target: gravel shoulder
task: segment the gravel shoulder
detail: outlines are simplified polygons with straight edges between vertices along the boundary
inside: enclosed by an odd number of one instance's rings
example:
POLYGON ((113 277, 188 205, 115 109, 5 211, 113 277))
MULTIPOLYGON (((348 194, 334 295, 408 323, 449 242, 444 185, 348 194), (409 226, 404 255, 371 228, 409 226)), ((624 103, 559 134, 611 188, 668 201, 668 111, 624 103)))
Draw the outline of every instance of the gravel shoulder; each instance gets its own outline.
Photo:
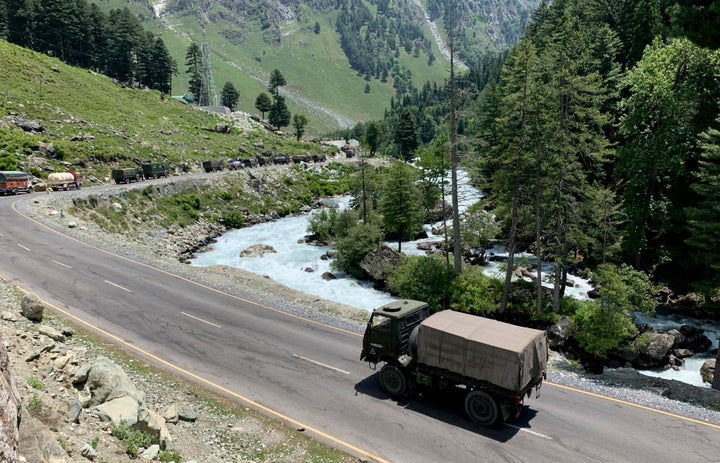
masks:
MULTIPOLYGON (((19 210, 28 217, 80 240, 250 300, 333 326, 359 333, 363 331, 367 312, 296 291, 262 276, 224 266, 198 268, 179 262, 175 256, 157 251, 171 248, 176 237, 163 230, 148 229, 138 238, 106 233, 93 223, 88 223, 68 213, 74 196, 92 194, 112 194, 113 189, 93 186, 76 192, 35 193, 20 204, 19 210)), ((248 458, 233 461, 294 461, 310 444, 302 433, 242 407, 243 416, 236 416, 207 402, 201 402, 198 422, 189 425, 181 424, 170 429, 183 460, 222 461, 229 455, 245 455, 251 448, 284 449, 269 459, 248 458), (278 442, 294 442, 295 447, 279 446, 278 442), (226 439, 230 433, 237 439, 226 439)), ((552 353, 549 365, 548 382, 606 396, 720 426, 720 391, 644 376, 631 369, 608 370, 602 375, 587 375, 580 365, 569 361, 557 353, 552 353)), ((174 402, 197 402, 198 396, 211 397, 212 393, 184 380, 162 372, 140 368, 131 370, 131 376, 141 390, 146 390, 150 404, 160 411, 174 402)), ((19 336, 34 328, 22 320, 10 321, 3 319, 0 323, 0 336, 10 348, 11 359, 24 403, 33 391, 22 378, 40 374, 25 362, 19 348, 13 348, 19 336)), ((113 353, 113 347, 87 341, 87 336, 76 338, 87 358, 105 354, 132 367, 134 360, 113 353)), ((65 423, 58 427, 76 440, 89 439, 97 432, 108 434, 98 422, 88 429, 80 430, 76 424, 65 423)), ((0 283, 0 299, 5 311, 13 312, 19 305, 17 294, 10 286, 0 283)), ((59 390, 46 396, 60 416, 64 414, 72 391, 59 390)), ((356 457, 339 457, 328 461, 357 461, 356 457)), ((68 321, 52 316, 53 323, 66 326, 68 321)), ((187 230, 190 234, 203 232, 199 230, 187 230)), ((109 461, 126 461, 114 457, 109 461)))

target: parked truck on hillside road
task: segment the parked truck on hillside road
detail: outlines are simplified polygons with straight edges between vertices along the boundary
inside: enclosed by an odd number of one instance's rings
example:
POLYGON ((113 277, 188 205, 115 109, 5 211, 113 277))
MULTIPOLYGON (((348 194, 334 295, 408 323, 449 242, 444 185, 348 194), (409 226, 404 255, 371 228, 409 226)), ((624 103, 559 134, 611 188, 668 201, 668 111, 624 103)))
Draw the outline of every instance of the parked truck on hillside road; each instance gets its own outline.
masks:
POLYGON ((380 385, 391 396, 400 397, 416 389, 428 388, 438 390, 454 388, 465 394, 464 404, 467 415, 478 424, 489 426, 519 416, 526 396, 530 398, 533 388, 537 393, 546 375, 548 353, 546 333, 542 331, 518 326, 474 315, 448 310, 430 314, 428 303, 399 299, 374 310, 364 333, 361 360, 369 362, 373 370, 378 363, 384 363, 379 374, 380 385))
POLYGON ((113 169, 111 172, 112 177, 116 184, 135 182, 139 182, 144 180, 143 174, 141 170, 137 168, 120 168, 118 169, 113 169))
POLYGON ((47 181, 47 187, 51 190, 68 190, 71 186, 77 189, 81 188, 83 181, 83 177, 81 173, 75 170, 68 170, 65 172, 57 172, 49 174, 47 181))

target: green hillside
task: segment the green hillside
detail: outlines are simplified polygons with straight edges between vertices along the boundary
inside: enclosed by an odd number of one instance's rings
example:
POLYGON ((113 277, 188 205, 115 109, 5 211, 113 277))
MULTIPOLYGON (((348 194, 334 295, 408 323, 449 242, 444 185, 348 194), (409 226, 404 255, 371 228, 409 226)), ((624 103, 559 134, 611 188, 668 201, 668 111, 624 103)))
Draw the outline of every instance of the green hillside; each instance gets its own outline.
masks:
POLYGON ((139 161, 161 160, 176 166, 186 164, 196 166, 204 160, 255 156, 257 143, 262 143, 264 150, 291 154, 319 150, 318 145, 301 143, 274 135, 262 129, 246 131, 236 130, 231 133, 219 133, 214 130, 216 123, 228 123, 217 115, 200 110, 181 102, 161 97, 159 92, 121 87, 110 79, 87 70, 68 66, 58 60, 8 43, 0 39, 0 88, 2 92, 0 128, 0 163, 2 168, 18 167, 27 169, 41 177, 68 164, 82 167, 86 174, 104 178, 113 167, 136 165, 139 161), (42 128, 31 132, 19 128, 23 120, 37 123, 42 128), (53 143, 54 153, 40 153, 40 143, 53 143))
MULTIPOLYGON (((316 135, 351 127, 358 123, 381 119, 392 98, 398 99, 397 76, 419 89, 428 81, 440 83, 449 78, 449 63, 441 51, 425 15, 437 24, 436 35, 445 38, 443 17, 438 16, 442 1, 401 2, 393 0, 383 2, 295 1, 274 4, 261 0, 238 2, 222 0, 205 4, 180 0, 129 2, 125 0, 106 0, 97 4, 104 10, 128 7, 142 20, 147 30, 159 33, 178 66, 179 74, 173 78, 173 95, 183 95, 188 89, 185 58, 188 45, 207 43, 210 50, 210 65, 216 93, 220 93, 224 84, 229 81, 240 91, 238 109, 255 115, 254 101, 258 94, 266 90, 269 74, 279 68, 289 84, 281 89, 291 113, 307 115, 308 119, 307 134, 316 135), (351 11, 365 8, 382 19, 402 17, 392 29, 390 42, 398 42, 397 53, 387 50, 384 58, 376 47, 373 59, 390 59, 394 64, 387 78, 371 77, 354 69, 341 45, 342 38, 336 24, 342 8, 349 6, 351 11), (405 42, 395 27, 405 27, 420 31, 423 36, 412 44, 405 42), (380 6, 392 14, 378 13, 380 6)), ((490 1, 466 2, 463 29, 458 42, 459 56, 475 57, 505 47, 513 38, 521 33, 528 15, 537 2, 533 0, 515 0, 499 5, 490 1), (506 24, 490 24, 496 17, 511 18, 506 24)), ((375 42, 375 47, 384 40, 370 36, 369 26, 362 26, 357 35, 362 43, 375 42)))

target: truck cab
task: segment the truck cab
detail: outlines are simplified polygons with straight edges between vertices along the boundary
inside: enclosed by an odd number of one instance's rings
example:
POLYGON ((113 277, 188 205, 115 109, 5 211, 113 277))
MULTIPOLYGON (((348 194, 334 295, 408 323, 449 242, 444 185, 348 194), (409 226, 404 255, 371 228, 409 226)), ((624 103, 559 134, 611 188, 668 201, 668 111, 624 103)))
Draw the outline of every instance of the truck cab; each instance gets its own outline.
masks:
POLYGON ((426 302, 404 299, 392 302, 375 309, 371 315, 364 334, 361 360, 376 364, 382 362, 394 363, 402 356, 410 353, 410 336, 413 329, 430 316, 430 308, 426 302))

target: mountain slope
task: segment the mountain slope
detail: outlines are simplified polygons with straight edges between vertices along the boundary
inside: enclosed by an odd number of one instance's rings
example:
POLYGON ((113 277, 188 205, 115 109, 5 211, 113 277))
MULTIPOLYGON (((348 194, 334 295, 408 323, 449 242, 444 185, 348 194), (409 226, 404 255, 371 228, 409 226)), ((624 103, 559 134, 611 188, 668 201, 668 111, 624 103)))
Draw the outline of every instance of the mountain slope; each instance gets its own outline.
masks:
MULTIPOLYGON (((446 37, 443 1, 429 0, 384 0, 352 2, 341 0, 242 0, 221 0, 200 3, 188 0, 153 0, 147 4, 118 0, 110 0, 103 8, 131 7, 151 30, 158 30, 178 65, 179 73, 173 81, 173 95, 184 94, 188 86, 184 54, 191 42, 208 45, 214 87, 219 92, 227 81, 240 90, 239 109, 254 113, 254 101, 258 94, 266 90, 270 71, 280 69, 289 84, 280 89, 287 98, 291 112, 306 114, 310 120, 308 132, 316 134, 350 127, 360 122, 381 118, 391 99, 428 82, 441 82, 449 77, 449 64, 444 43, 446 37)), ((459 25, 456 56, 460 62, 471 66, 479 56, 506 47, 520 35, 529 16, 537 4, 537 0, 508 0, 457 1, 463 11, 459 25)))

